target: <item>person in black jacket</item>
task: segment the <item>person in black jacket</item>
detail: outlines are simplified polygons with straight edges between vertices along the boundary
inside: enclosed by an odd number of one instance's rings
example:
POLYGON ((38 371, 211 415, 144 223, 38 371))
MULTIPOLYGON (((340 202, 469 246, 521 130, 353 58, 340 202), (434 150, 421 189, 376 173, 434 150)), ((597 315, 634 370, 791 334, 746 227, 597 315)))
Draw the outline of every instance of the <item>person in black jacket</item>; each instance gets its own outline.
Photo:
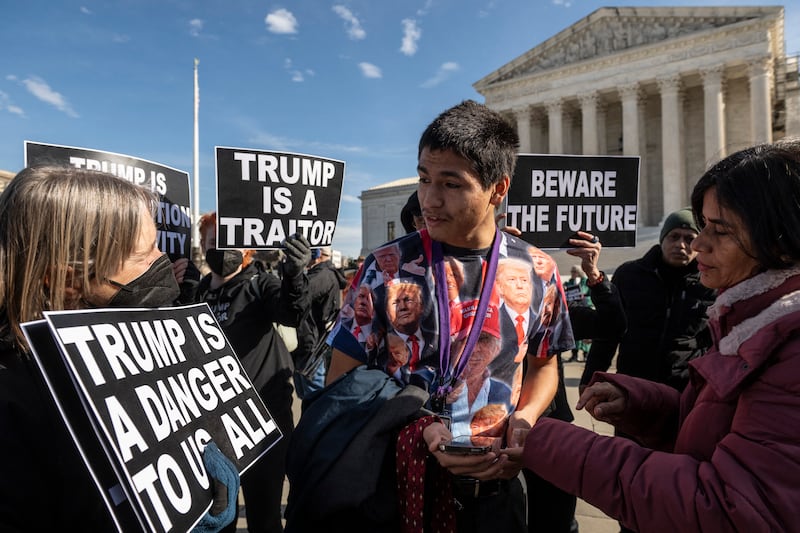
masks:
MULTIPOLYGON (((615 287, 598 268, 598 261, 602 247, 598 239, 590 233, 579 231, 577 237, 569 240, 573 248, 567 250, 568 254, 581 259, 581 268, 587 277, 588 295, 592 300, 594 306, 569 306, 569 314, 573 332, 575 338, 608 339, 617 339, 624 333, 627 324, 625 315, 619 295, 615 287)), ((562 533, 577 532, 578 526, 574 516, 577 500, 575 496, 559 489, 529 470, 524 469, 528 498, 528 516, 536 518, 527 523, 530 532, 546 531, 553 533, 562 533)), ((575 419, 568 402, 564 380, 563 362, 558 358, 559 385, 548 417, 570 422, 575 419)))
POLYGON ((715 292, 701 285, 695 259, 696 254, 690 247, 692 241, 699 233, 690 208, 685 208, 668 215, 660 232, 660 244, 653 246, 642 258, 624 263, 615 272, 612 283, 618 288, 628 320, 628 328, 624 335, 616 339, 602 339, 598 342, 593 342, 580 383, 585 387, 595 371, 607 371, 617 349, 617 372, 671 385, 679 391, 686 386, 686 377, 681 368, 686 366, 687 355, 702 354, 704 339, 710 340, 705 331, 707 320, 706 309, 715 300, 715 292))
POLYGON ((288 237, 285 243, 285 260, 282 264, 283 279, 262 270, 252 260, 253 250, 217 250, 216 245, 216 213, 211 212, 200 218, 201 245, 211 272, 200 281, 195 301, 208 303, 248 375, 284 437, 242 476, 242 487, 246 508, 248 532, 282 532, 281 505, 287 446, 294 426, 292 409, 293 395, 292 378, 294 367, 288 350, 273 326, 273 322, 296 328, 304 319, 310 308, 307 278, 303 271, 312 256, 307 239, 301 235, 288 237))
POLYGON ((330 352, 325 341, 341 308, 341 291, 345 288, 347 281, 342 273, 332 265, 330 246, 312 250, 312 258, 307 270, 309 299, 311 307, 310 312, 297 328, 298 346, 292 353, 295 366, 295 386, 298 397, 302 399, 309 393, 324 386, 326 368, 330 360, 330 352))

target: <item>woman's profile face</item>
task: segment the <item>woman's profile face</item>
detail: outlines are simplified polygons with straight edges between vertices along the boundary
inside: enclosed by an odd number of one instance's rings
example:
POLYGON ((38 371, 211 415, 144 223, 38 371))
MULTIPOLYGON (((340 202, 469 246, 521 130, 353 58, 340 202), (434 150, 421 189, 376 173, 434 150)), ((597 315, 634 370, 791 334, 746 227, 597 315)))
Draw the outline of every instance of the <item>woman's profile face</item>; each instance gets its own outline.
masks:
POLYGON ((716 195, 716 187, 712 187, 704 193, 702 213, 705 225, 698 236, 692 242, 691 247, 697 254, 697 261, 701 284, 712 289, 725 289, 753 276, 760 270, 760 265, 753 256, 750 235, 738 214, 719 206, 716 195))
MULTIPOLYGON (((107 278, 121 285, 126 285, 140 276, 163 254, 156 246, 156 226, 150 213, 143 204, 141 208, 140 225, 137 240, 132 252, 128 257, 124 259, 119 269, 107 278)), ((90 303, 97 306, 104 306, 109 303, 119 290, 118 286, 113 285, 106 280, 94 279, 90 284, 89 290, 84 292, 83 298, 90 303)))

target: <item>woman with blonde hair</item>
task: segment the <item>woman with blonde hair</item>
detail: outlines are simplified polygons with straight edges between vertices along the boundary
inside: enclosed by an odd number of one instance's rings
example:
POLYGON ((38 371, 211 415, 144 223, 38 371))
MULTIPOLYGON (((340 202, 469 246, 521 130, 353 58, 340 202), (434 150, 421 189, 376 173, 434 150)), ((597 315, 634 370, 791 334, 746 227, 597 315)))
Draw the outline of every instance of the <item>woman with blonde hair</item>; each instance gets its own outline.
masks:
POLYGON ((155 210, 158 198, 145 189, 109 174, 73 168, 41 167, 24 169, 10 182, 0 198, 0 480, 0 531, 112 531, 115 527, 73 441, 32 362, 30 351, 19 324, 43 318, 43 311, 106 307, 158 307, 172 304, 180 292, 170 259, 156 248, 155 210))

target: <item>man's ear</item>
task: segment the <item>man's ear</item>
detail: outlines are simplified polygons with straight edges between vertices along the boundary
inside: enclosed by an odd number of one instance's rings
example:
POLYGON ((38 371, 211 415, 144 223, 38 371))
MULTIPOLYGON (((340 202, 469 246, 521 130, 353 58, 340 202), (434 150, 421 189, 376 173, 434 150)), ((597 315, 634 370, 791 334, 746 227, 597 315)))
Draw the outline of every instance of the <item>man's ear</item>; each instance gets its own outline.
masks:
POLYGON ((510 186, 510 179, 508 175, 504 175, 501 180, 492 185, 492 194, 490 199, 490 203, 496 207, 502 204, 504 198, 508 191, 510 186))

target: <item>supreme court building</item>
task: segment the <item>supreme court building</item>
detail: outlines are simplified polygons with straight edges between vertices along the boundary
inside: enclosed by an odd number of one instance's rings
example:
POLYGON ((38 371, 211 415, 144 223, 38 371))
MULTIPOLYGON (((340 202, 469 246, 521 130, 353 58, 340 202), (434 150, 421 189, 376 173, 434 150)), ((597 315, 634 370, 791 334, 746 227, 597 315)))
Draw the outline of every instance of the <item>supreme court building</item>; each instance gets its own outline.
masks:
MULTIPOLYGON (((485 103, 508 118, 518 128, 521 153, 610 155, 640 155, 639 227, 657 227, 667 214, 688 204, 691 189, 708 165, 742 147, 800 134, 800 86, 798 82, 798 57, 785 55, 784 14, 782 6, 754 7, 640 7, 601 8, 476 82, 473 88, 485 98, 485 103)), ((402 232, 398 214, 416 183, 408 178, 362 191, 362 254, 402 232)))
POLYGON ((517 125, 521 153, 641 155, 639 210, 639 225, 656 226, 667 214, 688 204, 692 186, 710 164, 741 148, 800 133, 798 58, 785 56, 783 7, 763 7, 635 7, 601 8, 475 83, 474 88, 485 97, 485 103, 517 125))

